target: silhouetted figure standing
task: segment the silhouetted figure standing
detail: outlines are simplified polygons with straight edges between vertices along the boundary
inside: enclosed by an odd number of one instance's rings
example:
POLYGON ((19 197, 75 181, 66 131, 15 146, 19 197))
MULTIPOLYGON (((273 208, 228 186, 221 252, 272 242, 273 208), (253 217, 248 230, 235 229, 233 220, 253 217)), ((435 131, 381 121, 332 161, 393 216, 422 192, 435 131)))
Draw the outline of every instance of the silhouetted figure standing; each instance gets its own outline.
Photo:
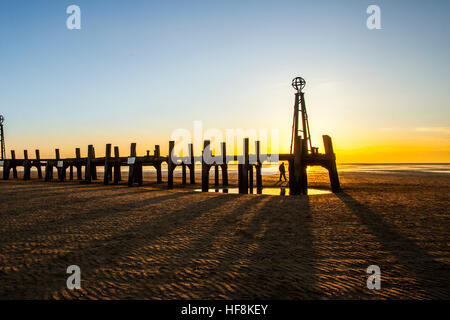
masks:
POLYGON ((279 181, 281 181, 282 177, 284 178, 284 181, 288 181, 287 180, 285 173, 285 166, 283 161, 279 167, 280 175, 279 181))

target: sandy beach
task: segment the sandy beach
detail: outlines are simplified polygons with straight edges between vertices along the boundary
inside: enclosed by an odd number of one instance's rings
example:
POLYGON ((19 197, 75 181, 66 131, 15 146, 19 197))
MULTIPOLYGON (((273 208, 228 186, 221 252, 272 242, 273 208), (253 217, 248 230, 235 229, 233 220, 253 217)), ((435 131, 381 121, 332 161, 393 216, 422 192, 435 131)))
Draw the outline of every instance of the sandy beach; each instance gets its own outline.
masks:
MULTIPOLYGON (((450 299, 449 207, 450 175, 434 173, 400 173, 340 172, 343 193, 291 197, 263 195, 246 195, 193 192, 200 185, 181 187, 179 177, 174 191, 148 181, 141 187, 103 186, 100 179, 88 186, 75 182, 45 182, 34 179, 27 181, 13 179, 0 182, 0 299, 412 299, 450 299), (70 265, 80 265, 82 282, 80 291, 66 289, 66 268, 70 265), (366 285, 368 265, 378 265, 381 270, 381 290, 369 290, 366 285)), ((311 186, 328 189, 328 176, 322 172, 309 174, 311 186)), ((274 185, 277 176, 264 176, 264 185, 274 185)))

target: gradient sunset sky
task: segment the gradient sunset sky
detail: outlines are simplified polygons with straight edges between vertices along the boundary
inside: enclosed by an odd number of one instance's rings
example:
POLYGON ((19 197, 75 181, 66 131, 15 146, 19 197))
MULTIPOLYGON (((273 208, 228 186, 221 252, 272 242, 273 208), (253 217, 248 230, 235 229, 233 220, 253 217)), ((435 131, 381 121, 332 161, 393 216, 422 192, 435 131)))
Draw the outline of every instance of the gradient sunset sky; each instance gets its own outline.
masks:
POLYGON ((21 158, 24 148, 34 155, 34 148, 40 148, 42 157, 54 155, 54 148, 59 147, 63 156, 73 156, 75 147, 81 147, 84 156, 88 144, 94 144, 100 157, 107 142, 120 146, 122 155, 129 154, 129 142, 136 142, 140 154, 160 143, 165 155, 171 133, 178 128, 192 129, 194 120, 202 120, 204 128, 254 128, 279 129, 281 152, 289 152, 294 92, 290 84, 293 77, 302 76, 307 80, 305 92, 313 143, 322 148, 321 134, 329 134, 333 139, 338 162, 450 162, 450 1, 243 1, 135 1, 64 0, 43 1, 1 0, 0 5, 0 113, 5 116, 7 152, 14 148, 21 158), (81 7, 81 30, 68 30, 66 9, 71 3, 81 7), (381 7, 381 30, 368 30, 366 9, 371 3, 381 7))

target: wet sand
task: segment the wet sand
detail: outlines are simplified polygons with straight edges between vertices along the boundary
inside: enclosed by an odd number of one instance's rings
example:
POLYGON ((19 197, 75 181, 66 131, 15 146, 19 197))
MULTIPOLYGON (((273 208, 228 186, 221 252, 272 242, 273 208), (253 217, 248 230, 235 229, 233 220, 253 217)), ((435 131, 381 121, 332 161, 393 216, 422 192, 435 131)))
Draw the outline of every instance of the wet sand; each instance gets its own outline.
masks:
MULTIPOLYGON (((344 189, 343 193, 290 197, 263 195, 245 195, 193 192, 200 185, 166 190, 165 186, 147 182, 144 187, 103 186, 100 181, 90 184, 14 180, 0 181, 0 299, 295 299, 450 299, 449 207, 450 175, 429 173, 387 174, 341 172, 340 177, 344 189), (66 289, 66 267, 74 264, 81 267, 82 290, 66 289), (368 290, 366 267, 374 264, 381 268, 381 290, 368 290)), ((328 189, 328 177, 322 173, 311 173, 310 185, 328 189)), ((274 184, 277 176, 264 176, 264 184, 274 184)))

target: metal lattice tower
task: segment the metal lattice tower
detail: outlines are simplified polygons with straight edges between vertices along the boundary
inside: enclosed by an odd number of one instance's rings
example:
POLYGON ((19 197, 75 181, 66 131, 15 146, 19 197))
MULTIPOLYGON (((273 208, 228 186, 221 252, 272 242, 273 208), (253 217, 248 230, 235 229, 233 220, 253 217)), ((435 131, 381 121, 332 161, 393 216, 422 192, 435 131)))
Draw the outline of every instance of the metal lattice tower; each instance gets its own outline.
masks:
POLYGON ((1 114, 0 116, 0 129, 1 147, 1 160, 4 160, 6 156, 5 144, 4 129, 3 125, 4 119, 4 118, 1 114))
POLYGON ((293 152, 295 138, 301 135, 302 139, 305 141, 306 151, 311 151, 312 147, 309 126, 305 100, 302 90, 305 86, 306 82, 303 78, 297 77, 292 80, 292 84, 293 88, 297 91, 295 94, 294 113, 292 131, 290 151, 291 155, 293 152), (299 129, 299 122, 301 119, 302 129, 299 129), (299 119, 299 113, 302 116, 299 119))

